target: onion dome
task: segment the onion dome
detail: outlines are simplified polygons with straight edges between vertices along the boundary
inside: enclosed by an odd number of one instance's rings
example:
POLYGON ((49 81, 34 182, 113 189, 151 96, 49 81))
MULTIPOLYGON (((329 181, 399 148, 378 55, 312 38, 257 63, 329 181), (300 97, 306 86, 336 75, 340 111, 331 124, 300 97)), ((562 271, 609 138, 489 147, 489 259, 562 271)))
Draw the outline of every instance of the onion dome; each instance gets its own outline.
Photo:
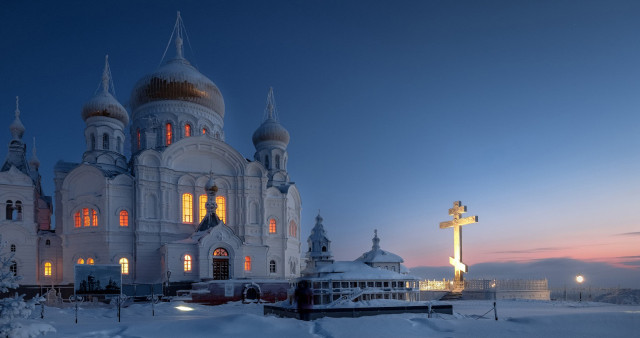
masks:
POLYGON ((275 109, 275 102, 272 88, 270 88, 267 100, 266 114, 266 118, 253 134, 252 140, 255 147, 262 142, 271 141, 282 142, 284 146, 288 145, 290 138, 289 132, 279 123, 275 109))
POLYGON ((211 191, 212 192, 217 193, 218 189, 218 188, 215 184, 215 182, 212 175, 209 179, 208 181, 205 185, 205 191, 207 192, 211 191))
POLYGON ((25 132, 25 128, 21 121, 19 117, 20 116, 19 103, 19 98, 20 97, 16 96, 16 104, 15 117, 14 121, 10 124, 9 128, 12 136, 14 140, 20 140, 25 132))
POLYGON ((179 34, 175 40, 177 53, 176 57, 168 61, 154 72, 145 76, 137 82, 133 90, 130 101, 132 111, 149 102, 169 100, 188 101, 203 106, 216 112, 220 117, 224 118, 225 109, 222 94, 216 85, 208 78, 202 74, 185 59, 182 55, 182 39, 179 34))
POLYGON ((81 117, 86 121, 89 117, 102 116, 113 118, 119 120, 125 125, 127 125, 129 121, 129 117, 126 110, 115 98, 109 91, 109 85, 111 81, 111 75, 108 60, 108 54, 105 58, 105 66, 102 78, 102 89, 83 106, 81 117))

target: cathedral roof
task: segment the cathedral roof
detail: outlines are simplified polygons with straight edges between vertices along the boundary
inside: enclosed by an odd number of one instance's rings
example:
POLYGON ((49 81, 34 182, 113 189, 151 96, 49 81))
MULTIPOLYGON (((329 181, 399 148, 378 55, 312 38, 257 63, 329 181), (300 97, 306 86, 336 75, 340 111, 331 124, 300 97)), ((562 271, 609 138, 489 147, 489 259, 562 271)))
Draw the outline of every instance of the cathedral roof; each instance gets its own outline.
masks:
POLYGON ((379 244, 379 239, 377 235, 377 230, 375 229, 374 234, 372 250, 368 251, 358 258, 357 257, 356 261, 361 261, 365 263, 403 263, 404 261, 401 257, 397 255, 387 251, 380 249, 379 244))
POLYGON ((108 55, 105 58, 105 66, 102 78, 102 89, 87 102, 83 107, 81 115, 85 122, 89 117, 102 116, 113 118, 120 121, 126 126, 130 120, 126 110, 109 91, 111 79, 110 70, 108 62, 108 55))
POLYGON ((273 141, 281 143, 286 147, 288 145, 290 138, 289 132, 279 123, 276 113, 275 106, 275 102, 272 89, 270 87, 267 100, 266 115, 264 122, 260 125, 254 133, 252 139, 254 146, 258 146, 261 142, 273 141))

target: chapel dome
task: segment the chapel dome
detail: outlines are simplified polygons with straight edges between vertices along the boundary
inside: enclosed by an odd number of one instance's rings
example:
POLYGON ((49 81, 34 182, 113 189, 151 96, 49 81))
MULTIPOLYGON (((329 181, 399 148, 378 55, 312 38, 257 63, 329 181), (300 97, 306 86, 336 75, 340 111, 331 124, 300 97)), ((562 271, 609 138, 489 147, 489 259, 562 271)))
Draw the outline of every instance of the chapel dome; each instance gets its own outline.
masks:
POLYGON ((275 141, 279 142, 284 143, 285 146, 288 145, 290 138, 289 132, 274 118, 268 118, 261 124, 253 134, 252 140, 255 147, 262 142, 269 141, 275 141))
POLYGON ((104 91, 101 91, 84 104, 81 115, 85 122, 89 117, 100 116, 110 117, 121 121, 126 126, 129 121, 129 117, 125 108, 115 99, 111 93, 104 91))
POLYGON ((130 101, 132 112, 135 112, 138 107, 150 102, 168 100, 175 100, 191 102, 205 107, 214 111, 222 118, 224 118, 224 103, 223 98, 217 86, 208 78, 202 74, 185 59, 178 55, 176 58, 170 60, 160 67, 154 72, 145 76, 137 82, 132 92, 130 101))

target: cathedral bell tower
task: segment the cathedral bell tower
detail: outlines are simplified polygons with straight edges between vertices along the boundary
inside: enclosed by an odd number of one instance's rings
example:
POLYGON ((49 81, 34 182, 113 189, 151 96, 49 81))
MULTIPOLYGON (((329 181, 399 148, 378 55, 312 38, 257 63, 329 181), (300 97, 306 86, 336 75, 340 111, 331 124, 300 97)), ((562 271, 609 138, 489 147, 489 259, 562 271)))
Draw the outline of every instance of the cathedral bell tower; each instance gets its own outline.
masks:
POLYGON ((276 111, 273 89, 270 87, 268 92, 267 103, 265 111, 265 118, 263 122, 254 133, 252 138, 256 151, 254 156, 255 160, 263 164, 268 171, 269 185, 278 185, 289 182, 286 166, 288 159, 287 146, 289 142, 290 138, 288 131, 279 123, 276 111))
POLYGON ((124 143, 125 139, 124 130, 125 126, 129 123, 129 117, 127 111, 116 99, 110 90, 113 86, 110 69, 108 61, 108 56, 105 57, 105 65, 102 77, 101 87, 98 91, 83 107, 81 115, 86 124, 85 135, 87 147, 82 160, 89 163, 97 164, 104 169, 123 172, 127 170, 127 162, 124 153, 124 143))
POLYGON ((330 248, 331 242, 327 237, 322 223, 323 219, 319 213, 316 217, 316 223, 312 230, 310 235, 307 239, 309 250, 306 255, 307 257, 307 266, 303 274, 310 274, 314 273, 317 267, 324 265, 331 264, 334 262, 330 248))

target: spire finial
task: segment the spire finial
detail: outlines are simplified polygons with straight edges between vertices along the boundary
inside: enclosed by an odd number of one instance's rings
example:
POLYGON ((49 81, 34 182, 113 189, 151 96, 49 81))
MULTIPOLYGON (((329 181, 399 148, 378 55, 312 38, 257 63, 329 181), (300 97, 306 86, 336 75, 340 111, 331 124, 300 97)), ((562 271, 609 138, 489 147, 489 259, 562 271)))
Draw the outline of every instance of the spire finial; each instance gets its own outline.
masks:
POLYGON ((375 229, 374 232, 374 238, 372 239, 373 243, 372 249, 375 250, 379 250, 379 244, 380 240, 377 235, 377 229, 375 229))
POLYGON ((267 102, 265 111, 266 115, 266 119, 270 119, 277 120, 276 108, 274 95, 273 92, 273 87, 270 86, 267 98, 267 102))
POLYGON ((177 18, 175 28, 176 37, 175 41, 176 51, 176 57, 182 59, 183 57, 183 50, 182 27, 182 21, 180 13, 180 11, 177 11, 177 18))
POLYGON ((20 113, 19 106, 19 96, 16 96, 16 104, 15 117, 18 118, 19 118, 20 113))
POLYGON ((34 136, 33 139, 32 156, 29 162, 30 165, 36 170, 38 170, 40 165, 40 162, 36 154, 36 139, 34 136))
POLYGON ((103 92, 107 93, 109 92, 109 88, 110 78, 111 77, 109 65, 108 60, 108 55, 109 54, 105 55, 105 64, 102 77, 102 82, 103 92))

